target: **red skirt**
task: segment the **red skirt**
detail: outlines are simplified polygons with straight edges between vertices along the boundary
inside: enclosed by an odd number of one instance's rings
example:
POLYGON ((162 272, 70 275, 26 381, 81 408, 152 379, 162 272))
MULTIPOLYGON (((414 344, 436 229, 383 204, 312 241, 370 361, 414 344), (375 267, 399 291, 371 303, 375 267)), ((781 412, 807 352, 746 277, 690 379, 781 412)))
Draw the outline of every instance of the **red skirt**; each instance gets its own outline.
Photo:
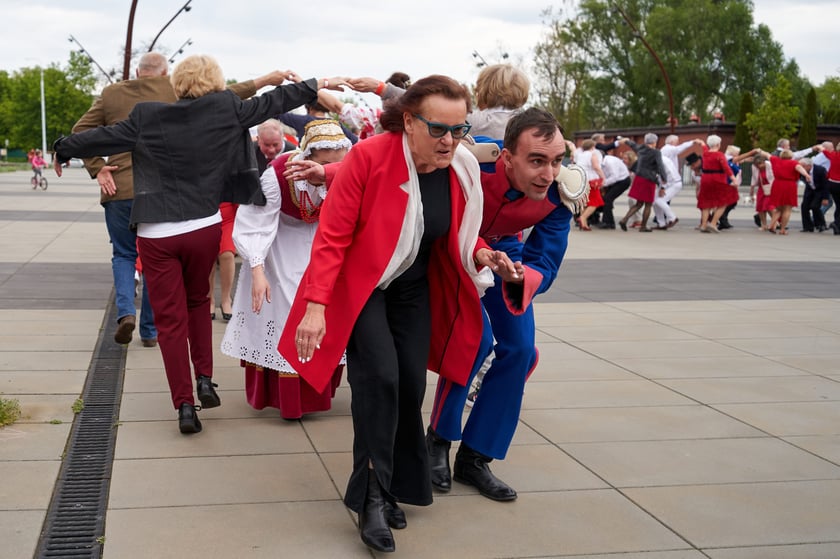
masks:
POLYGON ((601 187, 603 183, 603 179, 594 179, 589 181, 590 191, 588 200, 587 207, 600 207, 604 205, 604 201, 601 192, 601 187))
POLYGON ((220 244, 219 254, 226 252, 236 252, 235 245, 233 241, 232 236, 235 218, 238 205, 230 203, 222 202, 219 207, 222 219, 222 232, 220 244))
POLYGON ((716 181, 701 179, 701 183, 699 192, 697 205, 698 209, 708 209, 725 207, 735 203, 739 200, 738 189, 730 184, 716 181))
POLYGON ((797 185, 797 181, 793 180, 776 178, 773 183, 770 198, 770 202, 774 208, 779 208, 783 206, 790 206, 794 207, 798 206, 797 185))
POLYGON ((269 407, 278 408, 283 419, 300 419, 304 414, 331 410, 331 401, 340 383, 344 366, 340 365, 335 369, 330 383, 322 393, 318 393, 306 382, 297 375, 285 373, 243 362, 240 363, 245 369, 245 389, 247 402, 254 408, 259 410, 269 407))
POLYGON ((633 181, 627 196, 640 202, 649 203, 653 203, 657 187, 656 183, 640 176, 636 175, 633 181))
POLYGON ((757 212, 772 212, 775 208, 772 203, 770 195, 765 195, 764 190, 760 185, 756 190, 756 206, 755 208, 757 212))

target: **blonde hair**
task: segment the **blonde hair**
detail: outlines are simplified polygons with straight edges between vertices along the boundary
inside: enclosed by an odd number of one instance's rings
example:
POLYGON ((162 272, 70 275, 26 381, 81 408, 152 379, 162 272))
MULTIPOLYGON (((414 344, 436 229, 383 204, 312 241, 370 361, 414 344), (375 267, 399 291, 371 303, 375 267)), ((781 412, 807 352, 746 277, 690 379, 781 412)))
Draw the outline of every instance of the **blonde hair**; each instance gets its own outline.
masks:
POLYGON ((581 147, 582 150, 587 151, 595 147, 596 143, 593 139, 587 139, 582 142, 581 147))
POLYGON ((793 152, 789 149, 785 149, 780 152, 779 157, 781 159, 790 160, 788 159, 793 159, 793 152))
POLYGON ((208 55, 191 55, 183 60, 174 70, 171 77, 171 82, 177 98, 181 99, 188 98, 197 98, 210 93, 225 90, 225 82, 222 70, 214 58, 208 55))
POLYGON ((725 151, 725 155, 737 156, 740 154, 741 148, 738 146, 732 145, 728 145, 725 151))
POLYGON ((483 109, 495 107, 503 107, 509 109, 515 109, 524 106, 528 99, 530 84, 528 77, 520 70, 509 64, 497 64, 485 67, 480 73, 476 81, 475 92, 476 104, 479 109, 483 109))

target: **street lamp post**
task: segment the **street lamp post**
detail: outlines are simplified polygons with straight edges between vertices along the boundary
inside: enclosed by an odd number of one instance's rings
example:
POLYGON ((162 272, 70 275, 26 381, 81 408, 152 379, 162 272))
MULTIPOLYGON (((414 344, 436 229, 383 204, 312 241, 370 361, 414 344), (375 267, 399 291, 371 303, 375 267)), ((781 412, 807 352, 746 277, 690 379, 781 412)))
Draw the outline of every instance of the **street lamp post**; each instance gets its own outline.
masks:
POLYGON ((190 38, 181 45, 171 56, 168 60, 170 64, 174 63, 176 56, 183 53, 186 47, 192 44, 192 39, 190 38))
POLYGON ((48 153, 47 151, 46 128, 45 94, 44 83, 44 71, 42 66, 40 69, 40 97, 41 119, 42 145, 42 155, 46 158, 48 153))
POLYGON ((652 56, 658 65, 665 82, 669 103, 669 118, 670 132, 674 134, 676 122, 674 115, 674 103, 671 85, 669 77, 661 60, 657 54, 629 18, 623 9, 615 2, 612 3, 633 32, 634 36, 640 40, 652 56))
POLYGON ((74 43, 79 47, 79 53, 86 55, 90 62, 94 64, 106 78, 110 83, 114 83, 113 82, 111 75, 105 71, 102 67, 91 55, 77 39, 71 34, 67 40, 74 43))
POLYGON ((188 0, 172 17, 161 29, 155 37, 149 47, 148 52, 152 52, 153 49, 158 39, 166 28, 183 12, 187 12, 191 10, 190 4, 192 0, 188 0))

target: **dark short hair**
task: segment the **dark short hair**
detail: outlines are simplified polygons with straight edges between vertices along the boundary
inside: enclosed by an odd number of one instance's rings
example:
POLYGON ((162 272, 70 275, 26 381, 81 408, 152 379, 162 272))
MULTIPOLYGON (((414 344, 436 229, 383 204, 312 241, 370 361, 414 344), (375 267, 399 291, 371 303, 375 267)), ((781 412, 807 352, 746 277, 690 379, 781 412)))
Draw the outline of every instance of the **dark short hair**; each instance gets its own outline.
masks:
POLYGON ((309 111, 325 112, 329 112, 329 110, 321 104, 317 100, 310 103, 305 104, 306 109, 309 111))
POLYGON ((410 76, 407 73, 396 71, 385 81, 403 89, 407 89, 411 84, 410 76))
POLYGON ((511 152, 515 152, 519 138, 525 130, 535 129, 535 136, 552 140, 557 132, 563 133, 563 127, 550 112, 535 107, 531 107, 511 118, 507 124, 504 137, 504 147, 511 152))
POLYGON ((385 131, 400 132, 404 131, 403 113, 415 114, 419 112, 421 105, 426 98, 433 95, 439 95, 447 99, 464 101, 467 113, 471 112, 471 97, 466 87, 448 76, 438 75, 432 75, 421 79, 411 85, 402 96, 397 99, 393 104, 386 104, 380 118, 380 124, 385 131))

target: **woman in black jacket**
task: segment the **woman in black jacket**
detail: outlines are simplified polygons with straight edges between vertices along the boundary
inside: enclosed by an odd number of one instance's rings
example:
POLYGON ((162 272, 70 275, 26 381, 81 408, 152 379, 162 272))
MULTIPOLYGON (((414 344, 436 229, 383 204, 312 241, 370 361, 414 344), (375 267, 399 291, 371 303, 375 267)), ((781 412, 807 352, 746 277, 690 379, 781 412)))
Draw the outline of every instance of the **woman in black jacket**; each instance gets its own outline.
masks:
POLYGON ((267 83, 279 86, 266 94, 243 101, 225 87, 224 75, 215 60, 208 55, 192 55, 180 63, 170 77, 178 100, 173 104, 150 102, 137 104, 125 121, 59 139, 54 145, 56 174, 61 175, 61 164, 74 157, 90 157, 132 151, 135 195, 130 223, 137 228, 138 244, 158 332, 158 338, 174 407, 179 411, 179 426, 181 433, 197 433, 203 428, 196 414, 190 361, 194 368, 198 398, 205 409, 220 405, 213 381, 212 329, 208 293, 208 278, 218 250, 221 232, 219 202, 249 203, 259 193, 259 182, 248 129, 273 116, 317 99, 318 88, 341 89, 346 83, 345 78, 313 79, 285 85, 279 84, 296 78, 295 73, 275 71, 267 83))

